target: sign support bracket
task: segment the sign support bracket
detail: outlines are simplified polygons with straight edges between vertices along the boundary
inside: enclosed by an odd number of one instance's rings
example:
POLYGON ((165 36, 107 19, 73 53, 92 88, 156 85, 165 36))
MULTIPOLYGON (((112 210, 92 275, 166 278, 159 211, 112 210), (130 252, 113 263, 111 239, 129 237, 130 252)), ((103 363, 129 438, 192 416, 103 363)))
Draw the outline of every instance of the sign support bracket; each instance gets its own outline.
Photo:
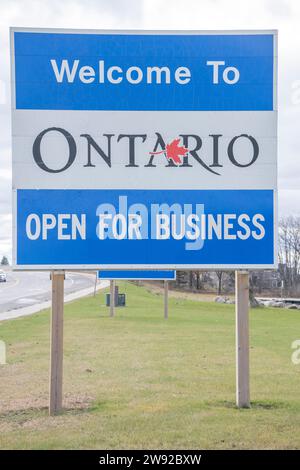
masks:
POLYGON ((111 280, 110 283, 110 317, 114 317, 115 315, 115 280, 111 280))
POLYGON ((164 318, 167 319, 168 319, 168 282, 166 279, 164 282, 164 318))

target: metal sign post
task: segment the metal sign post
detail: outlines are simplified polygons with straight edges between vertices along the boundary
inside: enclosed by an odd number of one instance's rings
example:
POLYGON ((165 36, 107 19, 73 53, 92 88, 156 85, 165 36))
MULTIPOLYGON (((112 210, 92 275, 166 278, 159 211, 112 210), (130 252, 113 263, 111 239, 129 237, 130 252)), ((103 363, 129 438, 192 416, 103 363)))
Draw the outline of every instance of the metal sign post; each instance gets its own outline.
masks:
POLYGON ((114 317, 115 315, 115 280, 110 280, 110 317, 114 317))
POLYGON ((250 407, 250 389, 249 385, 250 381, 249 376, 249 273, 246 271, 236 271, 235 276, 236 302, 236 403, 239 408, 246 408, 250 407))
POLYGON ((96 270, 95 277, 94 292, 94 298, 96 295, 97 289, 97 285, 98 277, 97 272, 96 270))
POLYGON ((51 416, 59 413, 62 409, 62 389, 63 367, 63 323, 64 301, 64 272, 58 271, 52 271, 52 297, 51 320, 51 331, 50 344, 51 348, 50 357, 50 394, 49 413, 51 416))
POLYGON ((166 279, 164 282, 164 318, 167 319, 168 319, 168 282, 166 279))

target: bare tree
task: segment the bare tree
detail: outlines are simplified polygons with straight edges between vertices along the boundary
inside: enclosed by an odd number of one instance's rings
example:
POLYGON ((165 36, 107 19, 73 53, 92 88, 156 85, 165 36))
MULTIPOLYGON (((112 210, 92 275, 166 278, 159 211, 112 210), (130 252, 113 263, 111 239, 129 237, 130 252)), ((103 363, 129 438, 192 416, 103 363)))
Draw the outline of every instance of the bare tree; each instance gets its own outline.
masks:
POLYGON ((3 256, 0 264, 4 266, 8 266, 9 264, 8 258, 5 256, 3 256))
POLYGON ((290 295, 296 292, 299 284, 300 276, 300 217, 290 216, 280 220, 279 225, 279 271, 282 282, 283 281, 285 292, 290 295))
POLYGON ((189 289, 191 289, 192 291, 193 285, 193 273, 194 275, 193 271, 190 271, 189 274, 189 289))
POLYGON ((222 291, 222 280, 224 272, 225 271, 216 271, 215 270, 218 281, 218 295, 221 295, 222 291))
POLYGON ((259 303, 255 297, 254 292, 253 278, 250 272, 249 281, 249 299, 250 305, 252 308, 256 308, 259 307, 259 303))

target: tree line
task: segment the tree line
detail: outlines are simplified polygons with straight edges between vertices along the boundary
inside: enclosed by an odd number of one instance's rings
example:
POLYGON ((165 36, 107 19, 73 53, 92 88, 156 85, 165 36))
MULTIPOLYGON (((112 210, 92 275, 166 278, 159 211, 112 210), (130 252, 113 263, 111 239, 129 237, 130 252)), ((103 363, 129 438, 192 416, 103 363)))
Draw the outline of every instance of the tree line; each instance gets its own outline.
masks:
MULTIPOLYGON (((274 290, 274 294, 288 296, 300 296, 300 216, 290 216, 279 219, 278 227, 278 271, 267 272, 268 276, 264 276, 264 271, 250 271, 250 289, 257 294, 262 293, 266 287, 265 277, 270 278, 270 290, 274 290)), ((219 295, 234 291, 234 271, 224 271, 220 270, 212 271, 178 271, 176 284, 178 288, 200 291, 204 290, 216 292, 219 295)))

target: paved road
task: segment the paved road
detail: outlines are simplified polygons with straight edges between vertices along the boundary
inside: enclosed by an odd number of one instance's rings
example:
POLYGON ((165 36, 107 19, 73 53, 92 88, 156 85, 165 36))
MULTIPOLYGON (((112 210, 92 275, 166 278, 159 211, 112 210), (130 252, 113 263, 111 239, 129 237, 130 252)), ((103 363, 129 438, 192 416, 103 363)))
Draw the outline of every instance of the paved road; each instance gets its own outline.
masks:
MULTIPOLYGON (((0 312, 7 312, 11 310, 27 307, 50 300, 51 294, 51 284, 49 272, 17 272, 7 271, 7 283, 0 283, 0 312)), ((70 294, 77 291, 93 287, 95 282, 95 277, 89 274, 67 273, 65 283, 65 294, 70 294)))

